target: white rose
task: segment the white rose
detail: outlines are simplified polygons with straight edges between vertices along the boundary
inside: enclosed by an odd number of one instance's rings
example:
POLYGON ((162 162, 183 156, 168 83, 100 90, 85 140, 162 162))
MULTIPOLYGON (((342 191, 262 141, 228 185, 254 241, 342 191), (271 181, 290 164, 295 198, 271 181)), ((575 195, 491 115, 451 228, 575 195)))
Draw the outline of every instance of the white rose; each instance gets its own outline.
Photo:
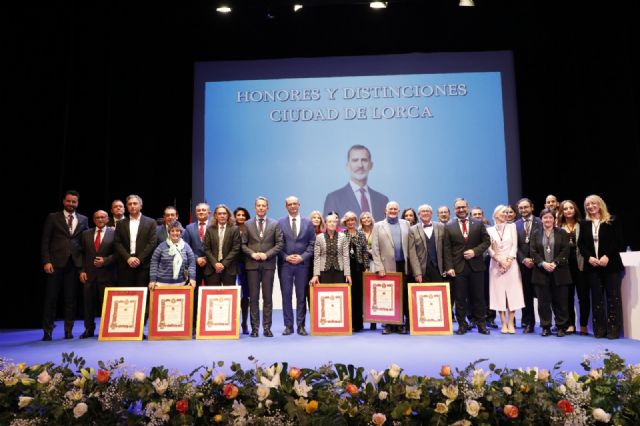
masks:
POLYGON ((385 391, 380 391, 378 396, 380 400, 386 400, 388 395, 389 394, 385 391))
POLYGON ((80 402, 74 407, 73 412, 75 418, 78 418, 82 416, 87 412, 88 408, 87 404, 83 402, 80 402))
POLYGON ((451 385, 443 386, 442 391, 443 395, 447 397, 448 400, 453 400, 457 399, 458 395, 458 389, 456 385, 453 384, 449 384, 451 385))
POLYGON ((416 386, 406 386, 405 390, 405 394, 406 398, 411 399, 415 399, 419 400, 421 396, 421 392, 422 392, 420 388, 416 386))
POLYGON ((597 369, 591 369, 588 374, 588 375, 591 379, 596 380, 602 377, 602 376, 599 370, 597 369))
POLYGON ((466 403, 466 410, 469 415, 473 417, 477 416, 480 410, 481 405, 478 402, 474 400, 468 400, 464 403, 466 403))
POLYGON ((509 387, 503 387, 503 392, 507 395, 512 395, 512 389, 509 387))
POLYGON ((161 396, 164 394, 167 389, 169 384, 167 379, 163 379, 157 378, 152 383, 157 393, 161 396))
POLYGON ((400 375, 401 369, 397 364, 392 364, 389 368, 389 373, 388 373, 391 378, 396 378, 400 375))
POLYGON ((270 392, 270 388, 266 386, 262 385, 257 385, 256 389, 256 393, 259 401, 263 401, 269 396, 270 392))
POLYGON ((140 371, 135 371, 133 374, 134 381, 135 380, 139 382, 143 382, 145 380, 146 376, 144 372, 140 371))
POLYGON ((51 377, 48 372, 49 371, 45 370, 39 374, 37 378, 38 383, 45 384, 49 383, 51 381, 51 377))
POLYGON ((33 398, 34 397, 20 396, 19 398, 19 402, 18 407, 20 408, 24 408, 26 407, 32 402, 33 398))
POLYGON ((595 420, 600 422, 607 423, 609 422, 611 418, 611 414, 610 414, 606 412, 602 409, 601 408, 597 408, 593 410, 592 414, 595 420))
POLYGON ((221 371, 214 377, 213 382, 218 385, 223 384, 226 378, 226 373, 223 371, 221 371))
POLYGON ((566 386, 564 385, 559 385, 557 389, 558 393, 562 394, 563 396, 566 392, 566 386))
POLYGON ((268 399, 265 401, 265 405, 267 409, 270 409, 271 405, 272 407, 273 401, 269 399, 268 399))

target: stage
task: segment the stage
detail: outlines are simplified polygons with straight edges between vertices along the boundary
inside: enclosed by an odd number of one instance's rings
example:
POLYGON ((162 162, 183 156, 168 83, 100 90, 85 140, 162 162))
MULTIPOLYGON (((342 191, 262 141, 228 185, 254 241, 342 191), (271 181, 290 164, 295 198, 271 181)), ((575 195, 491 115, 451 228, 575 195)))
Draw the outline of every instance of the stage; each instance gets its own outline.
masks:
POLYGON ((217 361, 225 361, 225 368, 229 368, 231 361, 240 362, 245 369, 253 367, 247 357, 252 356, 265 365, 286 360, 291 366, 306 367, 318 367, 329 362, 351 364, 369 369, 383 370, 393 363, 397 364, 410 374, 437 376, 442 364, 463 368, 477 359, 485 358, 498 366, 512 368, 534 366, 551 369, 557 361, 563 361, 561 369, 582 371, 580 363, 585 355, 594 355, 606 349, 616 353, 626 360, 627 364, 640 362, 640 341, 622 338, 617 340, 596 339, 592 336, 569 335, 560 339, 554 335, 544 338, 537 334, 523 335, 518 328, 515 335, 503 335, 497 330, 491 330, 491 335, 485 336, 472 331, 463 336, 436 336, 382 335, 380 327, 375 331, 368 330, 348 336, 282 336, 283 329, 281 311, 274 311, 274 338, 241 336, 239 340, 216 340, 101 342, 97 338, 82 340, 78 339, 83 330, 83 321, 77 321, 73 330, 74 340, 64 340, 62 322, 57 322, 52 342, 41 342, 42 330, 4 330, 0 332, 0 356, 14 361, 32 364, 52 361, 59 365, 62 352, 72 352, 87 359, 87 366, 96 367, 99 360, 107 361, 123 357, 130 371, 139 370, 148 372, 151 366, 163 365, 170 370, 187 373, 202 365, 208 366, 217 361))

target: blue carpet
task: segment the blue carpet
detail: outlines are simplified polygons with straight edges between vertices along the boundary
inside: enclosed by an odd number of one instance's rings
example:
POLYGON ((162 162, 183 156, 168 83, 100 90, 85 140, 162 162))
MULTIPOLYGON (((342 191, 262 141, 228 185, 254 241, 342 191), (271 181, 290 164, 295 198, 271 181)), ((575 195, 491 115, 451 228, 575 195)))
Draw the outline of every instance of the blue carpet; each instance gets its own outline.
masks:
POLYGON ((49 361, 60 363, 62 352, 72 352, 85 358, 89 366, 97 366, 97 360, 107 361, 124 357, 126 364, 131 371, 138 369, 148 372, 150 367, 160 365, 186 373, 201 365, 210 366, 213 362, 223 360, 228 368, 231 361, 240 362, 246 370, 253 365, 247 358, 252 355, 262 364, 266 365, 279 361, 288 361, 291 366, 318 367, 329 362, 338 363, 349 363, 369 369, 385 370, 392 362, 400 365, 407 373, 436 376, 442 364, 463 368, 479 358, 487 358, 498 366, 514 368, 532 366, 551 369, 557 361, 563 361, 562 370, 581 370, 580 363, 585 355, 592 355, 607 349, 620 355, 629 363, 640 363, 640 341, 625 339, 611 340, 575 335, 560 338, 553 336, 543 338, 537 334, 522 335, 519 329, 515 335, 502 335, 494 329, 489 337, 473 331, 463 336, 409 336, 395 334, 383 336, 380 329, 373 331, 367 330, 349 337, 283 336, 281 311, 274 311, 274 338, 240 336, 240 340, 200 341, 167 341, 99 342, 97 338, 82 340, 76 338, 83 332, 83 323, 77 320, 73 332, 76 339, 62 340, 63 324, 58 321, 53 342, 41 342, 42 330, 5 330, 0 332, 0 356, 15 361, 31 364, 49 361))

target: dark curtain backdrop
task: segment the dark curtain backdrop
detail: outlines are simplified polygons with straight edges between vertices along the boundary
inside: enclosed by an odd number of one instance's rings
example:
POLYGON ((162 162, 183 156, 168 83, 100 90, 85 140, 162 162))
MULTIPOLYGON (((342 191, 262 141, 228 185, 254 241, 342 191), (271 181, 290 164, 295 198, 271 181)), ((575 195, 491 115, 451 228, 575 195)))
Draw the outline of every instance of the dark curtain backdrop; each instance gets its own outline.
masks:
MULTIPOLYGON (((111 200, 135 192, 144 198, 144 214, 159 218, 164 206, 175 203, 184 224, 188 222, 191 181, 193 67, 194 61, 455 51, 506 50, 514 51, 518 99, 523 195, 533 199, 538 212, 547 193, 581 202, 590 193, 600 194, 624 224, 627 244, 640 250, 640 231, 636 213, 639 173, 638 84, 637 15, 634 2, 589 4, 551 1, 476 0, 477 8, 458 8, 457 0, 392 3, 386 11, 371 11, 366 5, 347 2, 316 2, 294 15, 281 5, 287 2, 242 2, 246 7, 230 16, 218 16, 211 1, 161 3, 103 2, 97 7, 58 2, 48 7, 3 8, 0 21, 6 33, 2 67, 9 72, 2 85, 5 198, 8 202, 5 216, 10 229, 3 262, 5 295, 0 327, 38 327, 41 321, 44 275, 40 261, 40 235, 45 214, 60 209, 63 191, 71 187, 81 192, 79 211, 89 216, 98 208, 108 209, 111 200), (271 3, 270 16, 262 5, 271 3)), ((247 194, 248 205, 256 194, 247 194)))

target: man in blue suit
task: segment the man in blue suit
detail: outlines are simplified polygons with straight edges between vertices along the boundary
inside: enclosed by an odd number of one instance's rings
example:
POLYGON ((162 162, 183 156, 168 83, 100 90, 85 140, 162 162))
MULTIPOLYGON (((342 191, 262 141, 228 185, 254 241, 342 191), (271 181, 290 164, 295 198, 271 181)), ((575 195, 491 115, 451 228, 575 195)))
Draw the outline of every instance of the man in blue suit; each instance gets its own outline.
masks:
POLYGON ((301 217, 299 213, 300 204, 298 198, 290 195, 286 200, 286 208, 289 214, 277 222, 283 234, 284 246, 278 255, 278 268, 283 304, 283 315, 285 328, 282 335, 289 335, 293 333, 293 314, 292 303, 293 289, 295 288, 297 302, 296 313, 297 333, 304 336, 308 334, 305 329, 306 307, 305 292, 309 277, 309 269, 314 250, 315 234, 313 225, 309 219, 301 217))
POLYGON ((348 184, 341 188, 328 194, 326 197, 324 205, 324 213, 325 217, 329 212, 335 211, 342 215, 348 211, 353 211, 358 216, 364 211, 369 211, 376 222, 385 219, 385 210, 386 206, 389 201, 388 197, 372 189, 367 185, 368 175, 373 167, 370 150, 365 145, 354 145, 348 150, 347 163, 347 168, 350 173, 350 180, 348 184))

